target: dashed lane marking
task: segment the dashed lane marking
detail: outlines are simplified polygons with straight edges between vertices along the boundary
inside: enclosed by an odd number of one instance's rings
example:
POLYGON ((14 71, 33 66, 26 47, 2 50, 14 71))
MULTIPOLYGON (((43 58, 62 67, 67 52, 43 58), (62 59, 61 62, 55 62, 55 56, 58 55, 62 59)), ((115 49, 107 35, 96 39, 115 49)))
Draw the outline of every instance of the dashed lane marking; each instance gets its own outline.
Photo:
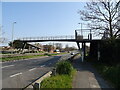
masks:
POLYGON ((1 67, 2 69, 7 67, 11 67, 15 65, 7 65, 9 66, 5 66, 1 67))
POLYGON ((15 74, 10 76, 10 77, 14 77, 22 74, 23 73, 19 73, 15 74))
POLYGON ((28 71, 32 71, 36 69, 37 68, 33 68, 28 71))
POLYGON ((39 67, 44 67, 46 65, 43 65, 39 67))

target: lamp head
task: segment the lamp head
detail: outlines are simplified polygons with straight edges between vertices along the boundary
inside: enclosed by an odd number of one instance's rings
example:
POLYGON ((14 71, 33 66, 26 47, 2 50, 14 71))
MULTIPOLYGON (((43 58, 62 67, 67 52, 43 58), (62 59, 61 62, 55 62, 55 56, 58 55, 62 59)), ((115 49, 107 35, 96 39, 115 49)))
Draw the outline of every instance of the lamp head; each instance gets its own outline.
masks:
POLYGON ((13 22, 15 24, 18 22, 13 22))

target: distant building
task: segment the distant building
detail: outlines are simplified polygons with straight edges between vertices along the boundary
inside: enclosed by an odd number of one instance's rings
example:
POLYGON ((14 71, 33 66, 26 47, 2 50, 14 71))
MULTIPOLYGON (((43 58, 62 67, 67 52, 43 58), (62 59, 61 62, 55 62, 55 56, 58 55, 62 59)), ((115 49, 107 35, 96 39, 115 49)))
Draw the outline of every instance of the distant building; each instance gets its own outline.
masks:
POLYGON ((53 53, 55 48, 51 45, 43 45, 43 51, 48 52, 49 52, 53 53))

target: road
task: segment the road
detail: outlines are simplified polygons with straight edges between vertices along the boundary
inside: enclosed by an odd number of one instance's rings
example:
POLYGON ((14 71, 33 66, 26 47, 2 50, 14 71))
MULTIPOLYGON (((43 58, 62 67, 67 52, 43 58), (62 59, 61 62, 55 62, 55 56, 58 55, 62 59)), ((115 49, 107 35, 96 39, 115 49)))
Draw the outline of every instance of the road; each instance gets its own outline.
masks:
POLYGON ((41 57, 36 59, 32 59, 22 60, 14 61, 2 63, 2 88, 23 88, 27 85, 34 81, 36 79, 40 77, 47 72, 53 69, 56 62, 57 64, 58 60, 62 60, 64 58, 70 57, 70 54, 65 54, 63 55, 55 56, 45 57, 41 57))

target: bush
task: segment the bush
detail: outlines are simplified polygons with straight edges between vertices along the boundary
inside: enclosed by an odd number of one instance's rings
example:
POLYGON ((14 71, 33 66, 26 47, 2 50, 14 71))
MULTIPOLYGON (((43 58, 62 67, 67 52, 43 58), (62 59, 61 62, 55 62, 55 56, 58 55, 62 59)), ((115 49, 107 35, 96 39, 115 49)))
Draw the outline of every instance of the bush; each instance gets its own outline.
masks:
POLYGON ((48 56, 53 56, 50 54, 48 54, 48 56))
POLYGON ((112 65, 120 63, 120 59, 119 61, 120 55, 120 40, 110 40, 102 42, 100 52, 101 52, 101 56, 100 60, 104 63, 107 63, 112 65))
POLYGON ((58 63, 57 62, 56 71, 58 74, 66 74, 70 75, 73 69, 73 67, 70 62, 66 61, 62 61, 58 63))
POLYGON ((110 65, 115 65, 119 63, 120 63, 120 59, 119 61, 120 55, 120 38, 119 40, 117 39, 110 39, 106 40, 102 40, 98 42, 99 41, 92 41, 90 47, 90 51, 89 56, 91 60, 91 61, 98 62, 97 58, 98 56, 98 48, 100 51, 100 58, 99 62, 104 63, 110 65), (99 47, 98 45, 99 42, 99 47))
POLYGON ((120 66, 113 66, 115 67, 111 66, 113 67, 107 67, 105 71, 103 73, 104 77, 105 77, 114 84, 115 88, 119 88, 120 86, 120 66))
POLYGON ((48 53, 44 53, 44 55, 48 55, 48 53))
POLYGON ((97 69, 100 74, 110 82, 112 83, 115 88, 119 88, 120 86, 120 65, 114 66, 110 66, 103 64, 97 64, 95 63, 94 65, 97 69))

